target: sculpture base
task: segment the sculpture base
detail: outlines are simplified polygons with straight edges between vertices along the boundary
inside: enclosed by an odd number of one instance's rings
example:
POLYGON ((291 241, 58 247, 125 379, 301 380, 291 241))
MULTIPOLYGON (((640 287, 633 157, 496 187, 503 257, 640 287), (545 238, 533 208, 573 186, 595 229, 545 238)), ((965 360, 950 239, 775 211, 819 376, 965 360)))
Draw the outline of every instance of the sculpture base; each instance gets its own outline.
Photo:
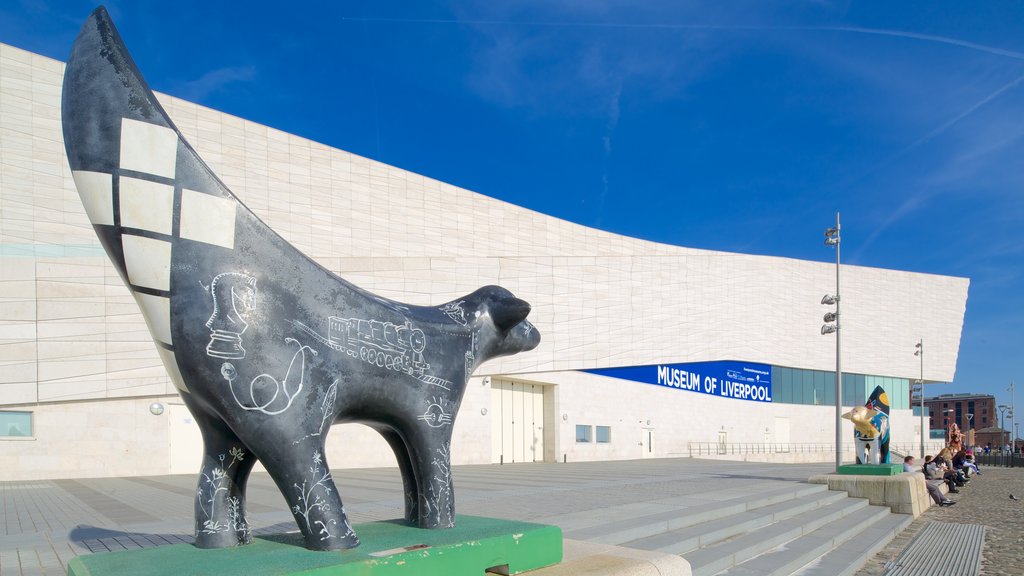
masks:
POLYGON ((841 465, 836 472, 841 475, 860 475, 883 476, 894 476, 903 473, 903 464, 852 464, 850 465, 841 465))
POLYGON ((562 535, 560 527, 470 516, 458 516, 456 528, 428 530, 411 527, 400 521, 373 522, 354 526, 363 543, 358 548, 345 551, 318 552, 304 549, 300 533, 293 533, 255 537, 251 545, 221 549, 199 549, 191 545, 183 544, 122 552, 100 553, 76 557, 68 563, 68 576, 110 576, 126 574, 137 576, 171 576, 221 574, 243 574, 247 576, 294 575, 310 576, 415 574, 420 575, 483 574, 487 569, 502 574, 515 574, 559 563, 562 559, 562 535))
POLYGON ((831 474, 814 476, 809 479, 810 484, 827 484, 830 490, 847 492, 851 497, 868 499, 871 505, 888 506, 894 513, 911 514, 915 518, 921 515, 931 504, 924 475, 920 473, 910 472, 889 476, 859 474, 853 475, 831 474))

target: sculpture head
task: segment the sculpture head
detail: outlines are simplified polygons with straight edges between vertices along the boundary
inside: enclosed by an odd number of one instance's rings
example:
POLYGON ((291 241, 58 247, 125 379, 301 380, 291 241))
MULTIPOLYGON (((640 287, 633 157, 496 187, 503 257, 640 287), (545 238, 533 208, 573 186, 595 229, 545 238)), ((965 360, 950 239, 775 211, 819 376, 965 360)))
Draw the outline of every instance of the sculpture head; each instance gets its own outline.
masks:
POLYGON ((477 361, 481 362, 494 358, 531 350, 540 343, 540 335, 535 326, 526 319, 532 308, 527 302, 516 297, 507 289, 497 286, 485 286, 468 295, 463 301, 470 312, 470 317, 466 320, 480 332, 480 353, 477 361))
POLYGON ((883 412, 864 406, 857 406, 847 413, 842 415, 842 418, 850 420, 863 438, 875 438, 881 431, 873 420, 883 412))

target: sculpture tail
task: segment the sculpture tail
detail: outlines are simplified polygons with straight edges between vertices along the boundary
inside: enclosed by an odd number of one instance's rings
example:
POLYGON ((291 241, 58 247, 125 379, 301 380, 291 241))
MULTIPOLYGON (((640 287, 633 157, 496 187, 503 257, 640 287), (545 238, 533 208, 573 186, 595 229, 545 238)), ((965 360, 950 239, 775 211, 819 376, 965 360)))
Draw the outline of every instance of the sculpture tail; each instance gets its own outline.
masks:
MULTIPOLYGON (((187 391, 175 358, 175 340, 181 325, 174 315, 185 313, 173 302, 182 289, 209 285, 217 266, 243 270, 258 278, 270 267, 254 255, 269 256, 271 243, 282 260, 311 263, 308 258, 282 239, 240 203, 187 143, 146 84, 105 9, 100 6, 89 16, 74 44, 66 67, 62 98, 63 133, 69 165, 87 214, 106 252, 139 305, 171 379, 180 390, 187 391)), ((197 329, 203 331, 202 318, 197 329)))

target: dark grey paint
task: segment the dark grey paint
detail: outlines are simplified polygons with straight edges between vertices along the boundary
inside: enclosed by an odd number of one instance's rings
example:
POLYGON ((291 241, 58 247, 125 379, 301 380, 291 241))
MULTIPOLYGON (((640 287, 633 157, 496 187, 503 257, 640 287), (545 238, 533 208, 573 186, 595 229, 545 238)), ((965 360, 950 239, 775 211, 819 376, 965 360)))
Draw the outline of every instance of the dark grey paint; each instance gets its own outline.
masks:
POLYGON ((377 297, 332 274, 296 250, 244 207, 209 169, 179 134, 174 180, 120 169, 121 118, 143 121, 177 130, 145 83, 105 10, 99 8, 89 17, 73 47, 63 86, 63 130, 71 169, 112 174, 114 225, 93 225, 126 284, 135 292, 169 298, 172 345, 156 343, 173 353, 188 392, 181 395, 203 431, 204 455, 196 501, 196 544, 201 547, 235 546, 251 540, 244 514, 246 480, 256 460, 262 462, 286 498, 310 549, 339 549, 358 545, 323 456, 325 436, 333 422, 362 422, 379 431, 394 451, 406 489, 405 519, 424 528, 452 527, 455 513, 449 451, 453 422, 471 372, 485 360, 535 348, 540 335, 526 319, 531 307, 501 287, 488 286, 440 307, 411 306, 377 297), (121 227, 118 182, 121 175, 174 185, 173 227, 170 235, 121 227), (233 250, 181 237, 179 214, 184 188, 237 203, 233 250), (125 266, 121 239, 128 234, 172 242, 169 292, 130 285, 125 266))

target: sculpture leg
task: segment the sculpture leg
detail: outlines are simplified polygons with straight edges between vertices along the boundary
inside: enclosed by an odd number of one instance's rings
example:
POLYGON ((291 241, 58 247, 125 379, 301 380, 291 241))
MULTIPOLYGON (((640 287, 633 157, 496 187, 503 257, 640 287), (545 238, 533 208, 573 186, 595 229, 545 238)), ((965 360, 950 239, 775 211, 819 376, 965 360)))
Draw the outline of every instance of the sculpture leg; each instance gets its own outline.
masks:
POLYGON ((409 450, 405 442, 397 432, 389 428, 379 428, 378 431, 388 443, 394 452, 402 479, 405 499, 405 520, 410 523, 418 523, 418 514, 419 492, 416 473, 409 455, 409 450))
POLYGON ((322 440, 311 438, 296 445, 289 443, 270 443, 261 450, 261 461, 287 500, 297 524, 304 537, 307 548, 314 550, 348 549, 359 545, 359 541, 348 519, 325 457, 322 440))
POLYGON ((245 517, 245 486, 256 459, 233 433, 220 421, 199 413, 196 417, 200 425, 204 440, 204 453, 195 500, 195 512, 196 526, 195 530, 196 546, 200 548, 220 548, 248 544, 251 540, 251 532, 245 517))
POLYGON ((422 434, 408 439, 409 445, 410 461, 413 466, 418 487, 419 501, 417 523, 420 528, 449 528, 455 525, 454 493, 450 465, 450 434, 441 438, 437 435, 422 434))

